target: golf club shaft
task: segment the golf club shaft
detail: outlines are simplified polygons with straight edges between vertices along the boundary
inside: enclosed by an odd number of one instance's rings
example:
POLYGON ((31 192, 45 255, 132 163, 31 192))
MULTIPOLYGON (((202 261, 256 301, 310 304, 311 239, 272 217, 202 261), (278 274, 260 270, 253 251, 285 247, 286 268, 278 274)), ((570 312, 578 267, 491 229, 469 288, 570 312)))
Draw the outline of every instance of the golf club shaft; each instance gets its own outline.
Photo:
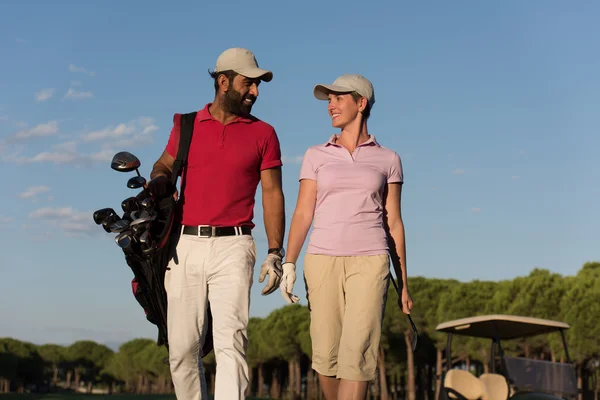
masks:
MULTIPOLYGON (((399 298, 401 298, 401 293, 397 283, 392 273, 391 274, 392 269, 390 269, 391 278, 390 276, 390 278, 397 293, 399 298)), ((416 330, 414 323, 410 314, 407 314, 408 317, 413 328, 414 329, 416 330)))

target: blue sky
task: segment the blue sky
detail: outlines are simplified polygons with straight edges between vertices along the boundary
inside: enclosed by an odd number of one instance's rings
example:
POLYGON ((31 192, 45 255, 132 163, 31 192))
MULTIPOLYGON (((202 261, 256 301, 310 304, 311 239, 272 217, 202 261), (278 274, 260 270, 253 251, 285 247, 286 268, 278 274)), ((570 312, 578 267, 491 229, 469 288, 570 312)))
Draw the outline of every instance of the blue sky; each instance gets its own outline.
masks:
MULTIPOLYGON (((296 201, 300 158, 309 146, 326 141, 333 132, 325 105, 312 97, 313 84, 330 82, 343 73, 362 73, 374 83, 377 101, 368 126, 379 142, 401 154, 405 173, 403 201, 409 275, 461 279, 511 279, 539 266, 566 275, 575 274, 584 262, 598 259, 600 172, 598 164, 600 94, 597 16, 600 6, 593 2, 532 1, 476 2, 336 2, 207 2, 86 2, 64 1, 55 3, 21 1, 2 4, 0 11, 0 159, 3 179, 0 214, 0 335, 41 343, 90 339, 112 344, 141 336, 155 338, 156 329, 145 320, 130 291, 131 273, 111 235, 92 224, 92 211, 106 206, 120 209, 120 201, 134 193, 125 186, 129 175, 110 170, 111 155, 125 149, 142 159, 141 173, 146 177, 166 144, 174 113, 197 110, 213 99, 212 83, 207 72, 226 47, 247 47, 255 53, 260 66, 273 70, 275 80, 262 86, 253 114, 276 127, 284 156, 284 186, 289 224, 296 201)), ((279 293, 261 297, 257 274, 266 248, 259 189, 255 233, 259 253, 252 296, 251 315, 264 316, 284 303, 279 293)), ((296 291, 306 305, 300 259, 296 291)))

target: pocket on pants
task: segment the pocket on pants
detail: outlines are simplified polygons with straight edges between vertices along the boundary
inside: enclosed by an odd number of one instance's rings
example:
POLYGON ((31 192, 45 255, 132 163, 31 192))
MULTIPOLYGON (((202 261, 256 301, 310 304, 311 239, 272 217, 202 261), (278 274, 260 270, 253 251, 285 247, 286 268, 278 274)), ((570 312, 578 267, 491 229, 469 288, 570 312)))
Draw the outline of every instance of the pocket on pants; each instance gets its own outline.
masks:
POLYGON ((183 236, 182 236, 178 242, 176 250, 178 257, 170 259, 164 278, 164 287, 167 295, 167 299, 181 299, 183 287, 185 279, 185 268, 188 255, 189 249, 192 244, 190 240, 183 236))

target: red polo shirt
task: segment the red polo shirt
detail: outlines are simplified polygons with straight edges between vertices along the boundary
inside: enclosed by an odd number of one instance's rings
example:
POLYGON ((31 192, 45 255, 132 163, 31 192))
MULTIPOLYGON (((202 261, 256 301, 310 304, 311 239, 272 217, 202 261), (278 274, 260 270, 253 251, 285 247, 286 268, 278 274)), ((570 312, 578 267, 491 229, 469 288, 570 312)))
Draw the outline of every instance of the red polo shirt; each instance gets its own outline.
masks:
MULTIPOLYGON (((254 228, 253 220, 256 189, 260 179, 260 171, 282 165, 280 146, 276 132, 272 126, 253 117, 249 119, 239 117, 225 125, 212 117, 209 111, 210 103, 197 113, 188 158, 188 165, 185 172, 185 201, 183 205, 182 216, 184 225, 240 226, 247 225, 254 228)), ((171 156, 176 157, 179 140, 179 114, 176 113, 166 150, 171 156)))

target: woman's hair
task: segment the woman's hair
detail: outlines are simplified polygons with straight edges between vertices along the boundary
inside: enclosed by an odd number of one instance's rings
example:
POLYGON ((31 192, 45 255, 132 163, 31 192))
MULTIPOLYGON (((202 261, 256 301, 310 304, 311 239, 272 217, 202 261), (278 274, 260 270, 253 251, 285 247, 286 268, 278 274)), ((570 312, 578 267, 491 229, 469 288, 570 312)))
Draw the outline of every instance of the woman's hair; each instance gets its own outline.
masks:
MULTIPOLYGON (((371 110, 371 106, 367 103, 367 105, 364 110, 363 109, 362 115, 365 121, 369 118, 371 110)), ((356 91, 351 93, 352 97, 355 102, 359 102, 357 101, 361 99, 359 98, 365 97, 356 92, 356 91)))

